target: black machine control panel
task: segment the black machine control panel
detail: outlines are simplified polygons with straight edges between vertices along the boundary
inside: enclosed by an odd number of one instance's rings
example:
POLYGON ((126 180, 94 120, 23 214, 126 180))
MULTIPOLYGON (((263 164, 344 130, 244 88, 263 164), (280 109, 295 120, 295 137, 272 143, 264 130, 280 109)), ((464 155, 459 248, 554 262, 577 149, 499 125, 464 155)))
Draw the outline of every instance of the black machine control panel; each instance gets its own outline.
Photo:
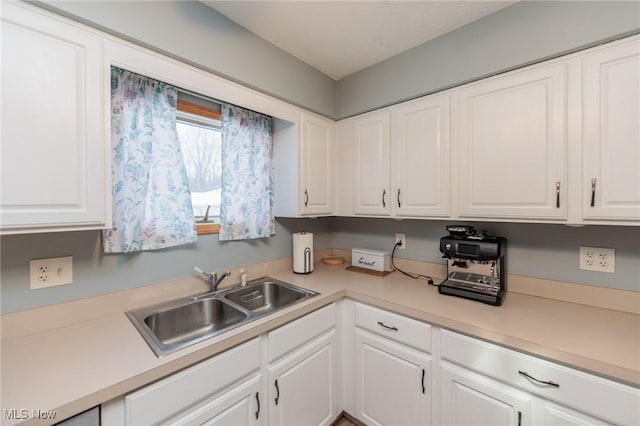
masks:
POLYGON ((455 258, 481 260, 494 259, 498 258, 504 253, 502 253, 506 240, 501 237, 492 237, 484 236, 480 238, 462 237, 464 238, 447 236, 440 239, 440 251, 444 257, 451 258, 455 258))

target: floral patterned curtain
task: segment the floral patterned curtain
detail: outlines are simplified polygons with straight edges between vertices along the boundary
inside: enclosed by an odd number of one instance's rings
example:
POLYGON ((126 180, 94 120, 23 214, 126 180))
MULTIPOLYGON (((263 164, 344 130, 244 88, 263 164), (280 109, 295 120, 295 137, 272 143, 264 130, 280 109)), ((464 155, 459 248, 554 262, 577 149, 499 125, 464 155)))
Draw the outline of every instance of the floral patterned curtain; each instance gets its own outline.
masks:
POLYGON ((176 87, 127 71, 111 67, 111 114, 113 227, 103 232, 104 253, 123 253, 157 249, 196 242, 197 236, 186 172, 176 129, 176 114, 177 92, 176 87))
POLYGON ((222 145, 222 179, 220 225, 219 240, 238 240, 268 237, 275 233, 273 176, 272 163, 272 118, 267 116, 229 104, 222 104, 221 111, 222 145))

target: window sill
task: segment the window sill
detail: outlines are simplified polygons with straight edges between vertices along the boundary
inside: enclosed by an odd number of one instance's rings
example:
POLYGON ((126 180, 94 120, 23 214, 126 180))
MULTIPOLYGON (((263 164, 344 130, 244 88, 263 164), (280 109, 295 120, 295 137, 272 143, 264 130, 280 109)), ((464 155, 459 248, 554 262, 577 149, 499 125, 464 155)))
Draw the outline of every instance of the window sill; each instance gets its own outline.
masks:
POLYGON ((199 235, 214 234, 218 234, 219 232, 220 226, 219 224, 211 223, 198 223, 196 224, 197 228, 197 234, 199 235))

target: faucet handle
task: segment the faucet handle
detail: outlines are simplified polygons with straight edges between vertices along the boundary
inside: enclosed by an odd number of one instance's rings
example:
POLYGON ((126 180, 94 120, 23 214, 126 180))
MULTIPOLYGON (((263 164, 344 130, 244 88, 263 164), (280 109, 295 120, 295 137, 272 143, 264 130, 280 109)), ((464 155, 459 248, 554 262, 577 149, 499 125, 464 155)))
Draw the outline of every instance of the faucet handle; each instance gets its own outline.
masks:
POLYGON ((211 273, 204 271, 200 268, 196 266, 194 266, 194 270, 207 279, 209 282, 217 280, 217 274, 215 273, 211 273))

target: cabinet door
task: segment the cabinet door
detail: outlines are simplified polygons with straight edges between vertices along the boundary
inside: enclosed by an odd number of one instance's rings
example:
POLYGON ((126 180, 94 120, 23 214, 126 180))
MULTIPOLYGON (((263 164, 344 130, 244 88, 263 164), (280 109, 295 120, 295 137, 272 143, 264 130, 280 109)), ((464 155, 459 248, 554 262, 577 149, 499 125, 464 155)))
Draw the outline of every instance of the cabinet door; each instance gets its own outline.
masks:
POLYGON ((231 425, 261 425, 266 411, 262 405, 260 390, 261 390, 261 376, 257 376, 222 392, 220 396, 191 409, 187 412, 162 424, 175 426, 190 425, 224 426, 231 425))
POLYGON ((429 385, 431 383, 430 356, 389 340, 374 335, 356 328, 356 417, 368 425, 431 425, 431 404, 432 392, 429 385))
POLYGON ((443 95, 405 104, 393 110, 394 158, 394 166, 396 179, 395 210, 397 216, 449 216, 449 95, 443 95))
POLYGON ((95 229, 105 227, 110 217, 106 190, 109 159, 106 149, 105 124, 103 117, 103 93, 109 89, 103 75, 102 42, 100 38, 77 27, 11 3, 3 3, 1 29, 2 59, 1 164, 2 174, 0 212, 3 233, 31 232, 61 229, 95 229))
POLYGON ((334 329, 311 342, 275 364, 269 367, 269 388, 270 424, 277 425, 330 425, 337 415, 336 408, 336 358, 336 333, 334 329))
POLYGON ((546 400, 536 399, 534 401, 532 413, 532 424, 536 425, 553 426, 610 426, 614 424, 608 423, 567 407, 562 406, 546 400))
POLYGON ((461 90, 458 96, 458 165, 459 217, 549 219, 566 219, 567 203, 566 153, 567 149, 567 106, 566 83, 567 65, 563 62, 535 69, 501 76, 475 84, 461 90))
POLYGON ((607 219, 636 220, 640 219, 640 39, 634 38, 630 41, 590 54, 584 58, 584 101, 585 107, 583 157, 584 164, 583 185, 583 218, 588 219, 607 219))
MULTIPOLYGON (((226 412, 225 404, 232 404, 229 400, 219 400, 220 396, 234 391, 246 378, 259 376, 261 339, 256 338, 149 385, 124 396, 120 420, 118 419, 117 408, 113 407, 110 421, 105 424, 134 425, 155 424, 178 417, 187 415, 198 408, 201 401, 219 401, 212 404, 217 408, 207 408, 204 412, 226 412)), ((237 396, 237 402, 244 398, 243 404, 248 403, 247 397, 237 396)))
POLYGON ((440 384, 441 388, 440 397, 440 424, 444 426, 454 425, 459 426, 473 425, 500 426, 504 425, 513 426, 529 425, 530 405, 530 396, 486 377, 472 372, 444 361, 440 364, 440 384))
POLYGON ((389 129, 389 112, 385 110, 367 114, 355 120, 354 138, 354 214, 389 215, 391 199, 390 188, 389 129))
POLYGON ((332 156, 333 122, 305 113, 301 113, 301 168, 300 172, 301 180, 300 190, 301 212, 307 215, 332 213, 332 156))

